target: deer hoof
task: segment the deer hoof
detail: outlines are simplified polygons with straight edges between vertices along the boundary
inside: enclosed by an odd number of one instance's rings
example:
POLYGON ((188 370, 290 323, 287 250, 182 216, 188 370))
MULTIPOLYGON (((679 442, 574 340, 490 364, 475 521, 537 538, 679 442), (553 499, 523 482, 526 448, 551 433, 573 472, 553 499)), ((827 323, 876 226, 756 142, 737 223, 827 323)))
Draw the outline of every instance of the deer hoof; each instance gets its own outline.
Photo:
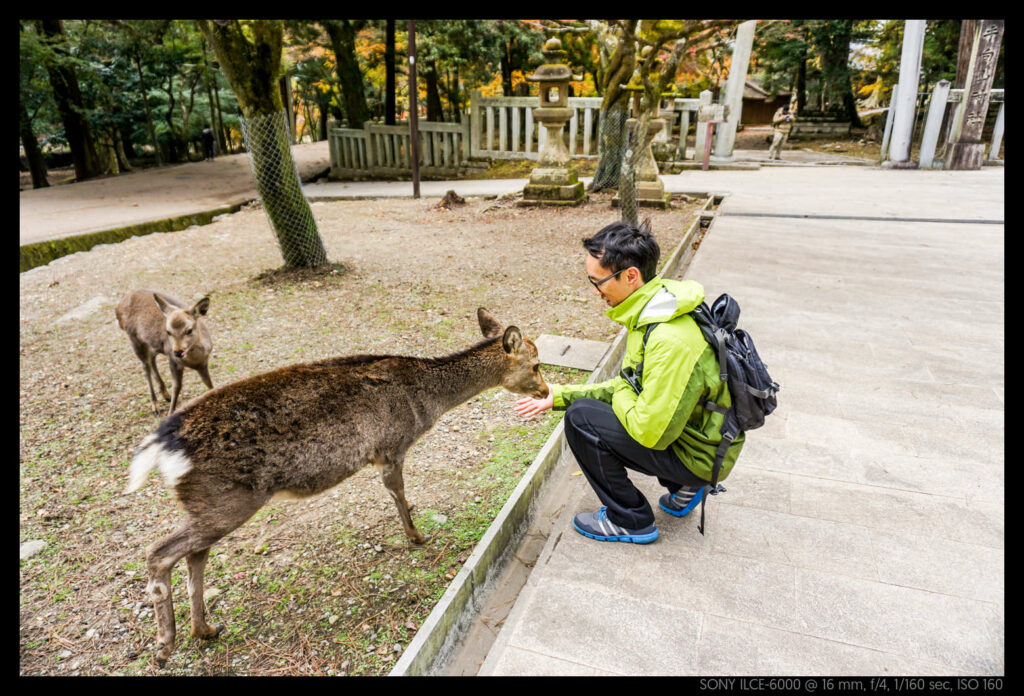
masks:
POLYGON ((199 638, 205 640, 211 640, 216 638, 221 634, 225 627, 225 624, 218 624, 212 627, 207 626, 205 631, 193 631, 192 633, 193 637, 199 638))
POLYGON ((169 655, 161 655, 165 651, 165 647, 163 643, 158 643, 156 647, 157 652, 154 656, 154 663, 157 668, 164 668, 166 664, 169 655))
POLYGON ((417 534, 410 539, 417 544, 424 544, 432 538, 431 535, 425 535, 421 532, 417 532, 417 534))

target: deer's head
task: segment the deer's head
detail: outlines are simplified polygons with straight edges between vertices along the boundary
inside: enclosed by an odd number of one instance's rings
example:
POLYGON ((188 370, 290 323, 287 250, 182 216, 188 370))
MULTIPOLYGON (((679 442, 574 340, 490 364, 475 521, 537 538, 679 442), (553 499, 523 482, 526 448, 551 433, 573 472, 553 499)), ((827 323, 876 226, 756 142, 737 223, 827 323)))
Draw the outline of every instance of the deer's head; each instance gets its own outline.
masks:
POLYGON ((501 344, 505 352, 506 361, 500 384, 509 391, 542 399, 548 395, 548 387, 540 372, 540 363, 536 346, 531 340, 523 337, 518 327, 512 326, 503 329, 497 320, 485 309, 481 307, 478 311, 478 320, 483 335, 488 338, 501 336, 501 344))
POLYGON ((201 340, 202 334, 199 318, 207 313, 210 301, 208 297, 203 297, 192 308, 184 309, 172 306, 163 301, 159 295, 154 294, 154 298, 158 306, 165 316, 165 328, 174 356, 179 359, 199 356, 188 356, 198 350, 204 350, 201 340))

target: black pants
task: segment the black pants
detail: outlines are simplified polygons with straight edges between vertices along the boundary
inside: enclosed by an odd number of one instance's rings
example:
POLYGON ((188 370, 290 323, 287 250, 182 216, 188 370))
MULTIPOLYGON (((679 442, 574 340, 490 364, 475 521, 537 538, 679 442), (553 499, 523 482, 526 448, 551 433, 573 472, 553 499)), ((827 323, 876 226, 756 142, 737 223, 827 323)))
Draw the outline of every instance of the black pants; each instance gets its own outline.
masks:
POLYGON ((673 494, 683 486, 696 487, 707 485, 704 481, 688 470, 671 449, 656 450, 645 447, 632 438, 619 421, 610 404, 594 399, 584 398, 575 400, 568 408, 564 420, 565 437, 584 474, 602 503, 607 506, 607 514, 610 521, 628 529, 638 529, 654 523, 654 516, 651 506, 643 495, 628 478, 626 468, 657 477, 660 484, 673 494))

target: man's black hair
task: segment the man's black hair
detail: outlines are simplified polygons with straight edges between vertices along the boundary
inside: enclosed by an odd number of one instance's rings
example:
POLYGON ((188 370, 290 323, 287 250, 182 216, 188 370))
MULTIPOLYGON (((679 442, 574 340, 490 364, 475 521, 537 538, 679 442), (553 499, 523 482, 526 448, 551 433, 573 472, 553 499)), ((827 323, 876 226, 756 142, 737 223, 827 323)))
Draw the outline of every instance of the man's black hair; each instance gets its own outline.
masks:
POLYGON ((600 260, 600 264, 614 273, 633 266, 638 268, 645 283, 655 276, 660 255, 660 248, 650 229, 650 218, 643 220, 637 227, 621 221, 606 226, 590 237, 583 239, 583 245, 590 255, 600 260))

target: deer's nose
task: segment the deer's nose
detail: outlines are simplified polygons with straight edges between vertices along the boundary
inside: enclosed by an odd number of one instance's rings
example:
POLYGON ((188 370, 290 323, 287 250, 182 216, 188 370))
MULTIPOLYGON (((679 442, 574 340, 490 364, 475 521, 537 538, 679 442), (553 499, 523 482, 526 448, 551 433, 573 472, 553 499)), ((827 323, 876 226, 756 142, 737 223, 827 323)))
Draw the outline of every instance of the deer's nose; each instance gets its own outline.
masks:
POLYGON ((174 350, 174 355, 179 359, 184 357, 185 350, 177 350, 175 352, 174 350))

